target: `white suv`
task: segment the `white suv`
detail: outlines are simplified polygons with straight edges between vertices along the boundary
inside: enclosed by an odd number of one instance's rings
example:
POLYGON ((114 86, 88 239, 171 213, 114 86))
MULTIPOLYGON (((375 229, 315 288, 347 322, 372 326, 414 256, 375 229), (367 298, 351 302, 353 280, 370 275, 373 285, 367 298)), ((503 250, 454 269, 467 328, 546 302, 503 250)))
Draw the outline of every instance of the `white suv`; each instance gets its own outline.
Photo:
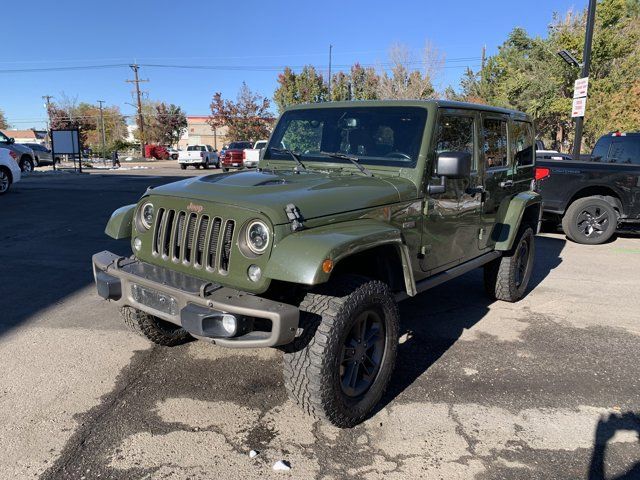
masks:
POLYGON ((10 150, 5 148, 0 148, 0 195, 1 195, 7 192, 12 184, 18 182, 21 178, 21 171, 17 161, 17 154, 10 150))

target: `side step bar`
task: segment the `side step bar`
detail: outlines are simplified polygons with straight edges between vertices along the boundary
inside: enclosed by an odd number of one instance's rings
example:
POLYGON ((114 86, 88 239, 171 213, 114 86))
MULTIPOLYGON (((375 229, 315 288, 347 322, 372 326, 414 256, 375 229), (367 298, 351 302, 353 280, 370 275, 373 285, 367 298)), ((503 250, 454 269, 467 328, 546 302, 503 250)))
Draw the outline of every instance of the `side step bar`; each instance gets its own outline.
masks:
MULTIPOLYGON (((416 288, 418 294, 439 285, 447 281, 462 275, 500 257, 502 253, 498 251, 493 251, 476 258, 439 273, 416 283, 416 288)), ((395 296, 395 300, 398 302, 411 298, 406 292, 398 292, 395 296)))

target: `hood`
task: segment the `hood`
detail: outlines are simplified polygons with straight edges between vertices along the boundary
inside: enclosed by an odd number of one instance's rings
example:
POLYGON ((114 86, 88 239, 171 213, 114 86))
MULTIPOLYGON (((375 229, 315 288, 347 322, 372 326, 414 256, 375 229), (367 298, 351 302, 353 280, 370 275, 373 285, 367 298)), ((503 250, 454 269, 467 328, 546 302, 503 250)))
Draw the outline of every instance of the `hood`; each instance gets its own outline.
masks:
POLYGON ((15 143, 11 145, 15 150, 20 152, 22 153, 26 153, 31 154, 34 152, 33 151, 30 147, 23 145, 15 143))
POLYGON ((384 205, 414 198, 417 194, 416 186, 409 180, 397 177, 369 177, 358 174, 330 173, 309 170, 298 173, 291 171, 245 171, 227 174, 219 174, 193 178, 165 185, 151 190, 150 194, 185 198, 234 206, 260 212, 268 216, 274 224, 289 223, 284 207, 290 204, 295 204, 305 220, 384 205))

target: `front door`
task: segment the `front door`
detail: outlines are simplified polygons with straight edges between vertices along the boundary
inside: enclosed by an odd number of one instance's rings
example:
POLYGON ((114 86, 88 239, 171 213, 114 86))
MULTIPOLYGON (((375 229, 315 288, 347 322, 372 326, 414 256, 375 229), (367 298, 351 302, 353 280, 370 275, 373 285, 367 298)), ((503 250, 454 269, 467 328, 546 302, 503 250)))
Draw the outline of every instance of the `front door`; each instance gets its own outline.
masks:
MULTIPOLYGON (((446 179, 444 193, 430 195, 426 194, 424 210, 421 269, 430 275, 449 268, 474 257, 478 256, 478 234, 480 226, 481 202, 480 178, 478 174, 478 116, 475 111, 459 109, 440 109, 433 151, 431 155, 431 170, 427 175, 433 177, 433 165, 438 154, 446 151, 466 152, 472 155, 472 166, 469 176, 457 179, 446 179)), ((430 183, 439 183, 439 178, 431 178, 430 183)))

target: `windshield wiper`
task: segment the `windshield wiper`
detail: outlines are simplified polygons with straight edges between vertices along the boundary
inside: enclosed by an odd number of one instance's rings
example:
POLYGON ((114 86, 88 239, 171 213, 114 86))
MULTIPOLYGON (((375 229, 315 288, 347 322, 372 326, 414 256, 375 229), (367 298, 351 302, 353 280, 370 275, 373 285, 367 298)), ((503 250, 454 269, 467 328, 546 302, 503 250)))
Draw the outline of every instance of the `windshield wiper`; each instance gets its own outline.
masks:
POLYGON ((343 159, 351 161, 359 170, 361 172, 370 177, 374 177, 373 173, 359 163, 359 158, 355 156, 338 152, 331 152, 321 151, 320 153, 327 156, 338 159, 343 159))
POLYGON ((288 149, 283 149, 274 147, 270 147, 270 150, 278 153, 282 153, 290 155, 295 161, 297 165, 301 167, 305 170, 307 169, 300 159, 300 155, 288 149))

